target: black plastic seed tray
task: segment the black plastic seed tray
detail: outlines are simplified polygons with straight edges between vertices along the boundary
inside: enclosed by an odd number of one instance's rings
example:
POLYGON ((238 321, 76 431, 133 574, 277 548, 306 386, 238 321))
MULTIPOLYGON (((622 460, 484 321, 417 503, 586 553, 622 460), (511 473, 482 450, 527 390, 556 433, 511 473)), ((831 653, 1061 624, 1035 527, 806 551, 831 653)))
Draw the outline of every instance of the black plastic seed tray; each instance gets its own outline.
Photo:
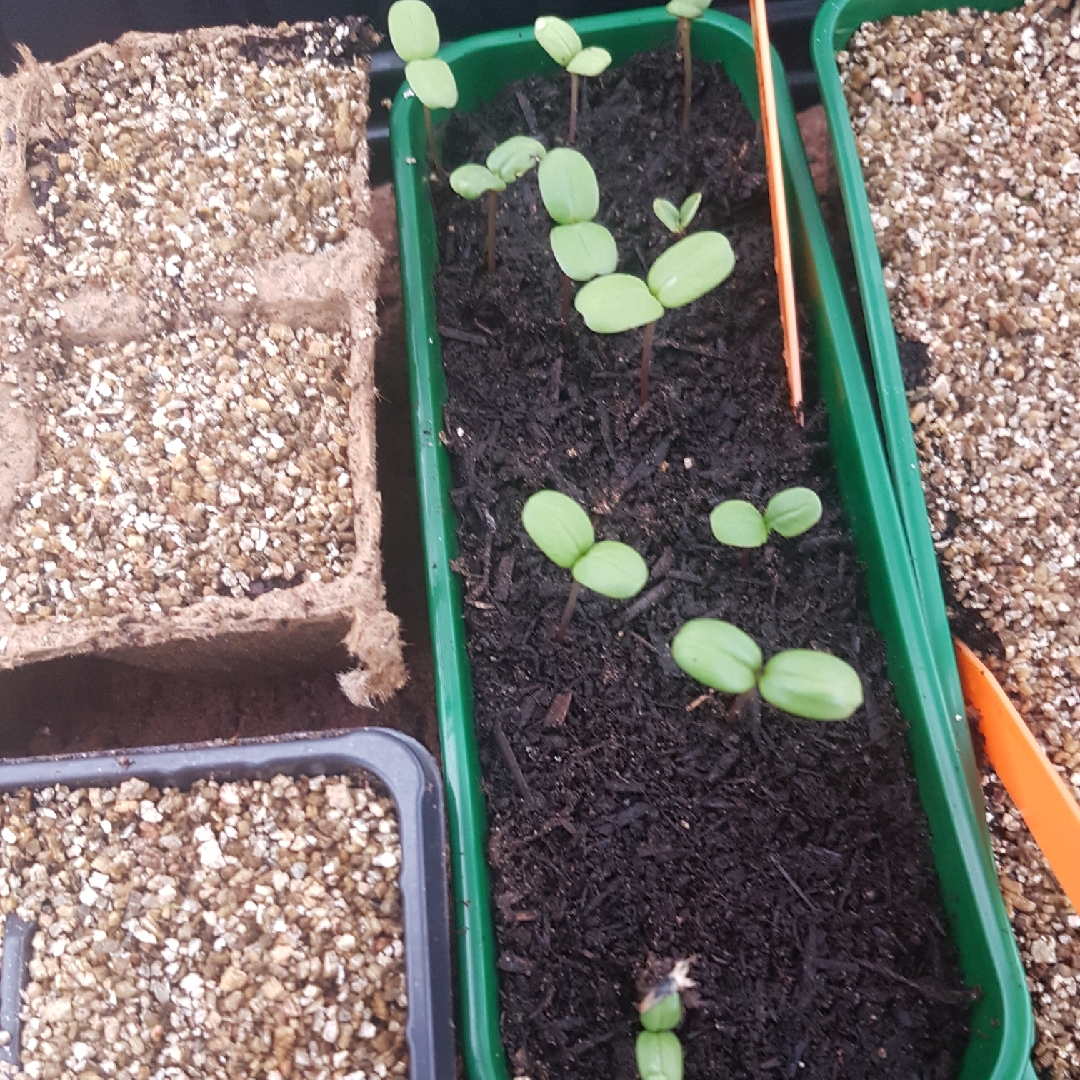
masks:
MULTIPOLYGON (((399 880, 402 899, 408 1004, 406 1030, 412 1080, 442 1080, 455 1074, 444 815, 441 778, 432 756, 414 739, 395 731, 372 728, 341 734, 277 740, 252 740, 223 745, 201 745, 0 762, 0 792, 60 785, 70 788, 114 786, 135 776, 159 787, 187 788, 198 779, 267 779, 278 774, 297 776, 334 775, 363 769, 378 779, 396 803, 402 859, 399 880)), ((0 1061, 17 1062, 19 997, 33 928, 11 915, 5 923, 4 951, 0 965, 0 1028, 11 1037, 0 1049, 0 1061)))

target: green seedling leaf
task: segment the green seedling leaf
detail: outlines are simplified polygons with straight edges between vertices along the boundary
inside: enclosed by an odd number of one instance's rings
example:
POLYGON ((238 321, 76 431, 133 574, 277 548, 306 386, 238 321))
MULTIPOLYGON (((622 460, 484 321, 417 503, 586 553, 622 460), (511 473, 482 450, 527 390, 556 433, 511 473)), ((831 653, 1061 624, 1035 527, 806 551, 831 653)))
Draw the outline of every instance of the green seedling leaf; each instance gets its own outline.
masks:
POLYGON ((583 49, 572 58, 566 66, 568 72, 579 76, 594 77, 602 73, 611 64, 611 55, 607 50, 599 47, 589 47, 583 49))
POLYGON ((535 492, 526 502, 522 511, 522 523, 527 533, 548 558, 562 568, 572 568, 595 544, 595 534, 587 514, 574 500, 552 489, 535 492))
POLYGON ((432 110, 441 108, 450 109, 457 105, 458 92, 454 75, 449 67, 444 61, 437 59, 417 59, 406 64, 405 73, 406 80, 416 96, 428 109, 432 110))
POLYGON ((686 230, 696 215, 700 206, 702 199, 702 195, 699 191, 690 195, 682 204, 679 210, 678 216, 682 232, 686 230))
POLYGON ((632 547, 617 541, 601 541, 593 546, 574 563, 572 570, 573 577, 585 587, 613 599, 627 599, 637 594, 648 579, 648 569, 643 559, 632 547))
POLYGON ((718 232, 702 231, 685 238, 666 250, 655 262, 649 272, 647 281, 649 289, 665 308, 676 308, 686 305, 717 286, 729 276, 734 266, 735 259, 728 239, 718 232))
POLYGON ((665 9, 668 14, 680 18, 694 19, 700 17, 711 4, 712 0, 670 0, 665 9))
POLYGON ((751 638, 732 624, 714 619, 692 619, 680 629, 672 642, 671 651, 673 659, 682 670, 699 682, 725 693, 741 695, 754 687, 763 662, 761 650, 751 638))
POLYGON ((567 22, 554 16, 540 16, 534 24, 534 36, 538 42, 557 64, 565 68, 575 56, 582 51, 582 44, 579 36, 567 22))
POLYGON ((655 198, 653 204, 654 213, 664 225, 673 233, 678 233, 681 229, 680 212, 670 201, 660 198, 655 198))
POLYGON ((664 306, 652 295, 644 281, 631 275, 614 273, 592 280, 577 293, 574 303, 576 310, 581 313, 589 329, 598 333, 618 333, 654 322, 664 313, 664 306))
POLYGON ((538 178, 542 200, 550 216, 560 225, 566 225, 593 220, 599 208, 599 188, 592 167, 583 155, 572 149, 561 147, 549 151, 538 166, 538 178))
POLYGON ((652 1032, 643 1030, 638 1036, 635 1049, 637 1066, 642 1080, 683 1080, 683 1052, 678 1037, 669 1031, 652 1032))
POLYGON ((728 500, 715 507, 710 515, 710 523, 714 536, 723 544, 743 548, 753 548, 762 546, 767 540, 767 529, 765 520, 759 511, 749 503, 742 500, 728 500))
POLYGON ((516 135, 498 145, 486 158, 486 167, 501 179, 505 185, 519 178, 532 168, 546 156, 546 150, 540 142, 527 136, 516 135))
POLYGON ((678 992, 666 995, 649 1009, 640 1013, 640 1019, 643 1027, 650 1032, 668 1031, 674 1029, 680 1022, 682 1015, 681 997, 678 992))
POLYGON ((459 167, 450 174, 449 181, 452 189, 462 197, 468 200, 475 200, 487 191, 502 192, 507 185, 486 167, 476 164, 470 163, 459 167))
POLYGON ((794 487, 780 492, 771 498, 766 508, 764 519, 766 527, 771 531, 775 531, 788 538, 797 536, 807 531, 820 520, 822 513, 822 505, 816 493, 806 487, 794 487))
POLYGON ((761 696, 777 708, 797 716, 812 720, 835 721, 849 718, 863 702, 863 689, 858 675, 851 666, 831 654, 809 650, 787 650, 772 657, 765 666, 759 685, 761 696))
POLYGON ((388 13, 388 25, 392 46, 399 57, 406 62, 434 57, 440 47, 440 37, 435 15, 423 0, 397 0, 391 6, 388 13))
POLYGON ((618 254, 616 244, 609 231, 603 226, 591 221, 567 225, 556 225, 550 233, 551 248, 560 268, 571 280, 584 282, 599 276, 612 274, 617 266, 618 254))

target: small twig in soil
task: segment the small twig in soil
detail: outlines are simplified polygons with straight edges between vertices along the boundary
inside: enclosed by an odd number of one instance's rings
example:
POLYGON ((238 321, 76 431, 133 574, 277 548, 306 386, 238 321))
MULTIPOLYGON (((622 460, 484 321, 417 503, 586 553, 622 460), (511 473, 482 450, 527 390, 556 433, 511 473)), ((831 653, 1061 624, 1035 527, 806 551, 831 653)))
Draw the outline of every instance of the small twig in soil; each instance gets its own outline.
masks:
POLYGON ((564 637, 574 610, 578 596, 582 587, 580 583, 575 580, 572 585, 555 637, 556 642, 561 642, 564 637))
POLYGON ((492 593, 493 599, 499 603, 505 603, 509 597, 512 584, 512 579, 515 560, 515 555, 511 553, 502 557, 497 567, 495 585, 492 593))
POLYGON ((530 133, 534 137, 539 134, 536 118, 532 108, 528 100, 523 91, 519 89, 515 92, 515 96, 523 115, 530 133))
POLYGON ((693 711, 709 700, 715 695, 715 691, 710 690, 696 698, 686 706, 686 711, 689 712, 693 711))
POLYGON ((806 904, 813 913, 817 915, 817 908, 805 893, 785 869, 776 855, 770 855, 770 860, 787 882, 797 894, 806 904))
POLYGON ((518 789, 525 800, 527 805, 532 806, 535 800, 500 722, 496 719, 493 725, 493 731, 496 743, 518 789))
POLYGON ((628 607, 619 620, 618 625, 624 625, 666 598, 673 588, 673 582, 665 580, 644 594, 628 607))
POLYGON ((437 331, 441 337, 464 344, 469 344, 478 346, 487 347, 492 344, 490 340, 479 335, 466 332, 443 326, 438 326, 437 331))
POLYGON ((667 577, 672 566, 674 558, 674 553, 672 547, 665 547, 660 557, 652 567, 649 574, 650 580, 660 580, 667 577))
POLYGON ((542 722, 542 728, 549 729, 560 727, 565 722, 572 700, 573 695, 570 690, 556 695, 542 722))
POLYGON ((693 354, 710 359, 721 360, 725 357, 717 351, 706 346, 680 342, 670 338, 657 338, 655 342, 656 346, 693 354))

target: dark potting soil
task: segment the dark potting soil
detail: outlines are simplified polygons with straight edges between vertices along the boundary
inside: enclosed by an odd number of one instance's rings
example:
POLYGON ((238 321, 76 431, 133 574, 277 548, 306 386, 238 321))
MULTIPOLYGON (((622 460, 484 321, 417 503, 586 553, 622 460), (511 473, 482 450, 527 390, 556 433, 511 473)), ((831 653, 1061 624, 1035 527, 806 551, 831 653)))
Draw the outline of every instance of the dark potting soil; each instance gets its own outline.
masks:
MULTIPOLYGON (((433 188, 442 264, 435 283, 449 393, 445 435, 454 464, 467 628, 490 826, 490 856, 501 984, 502 1031, 514 1074, 545 1080, 635 1076, 636 985, 650 961, 692 957, 697 990, 680 1030, 688 1077, 947 1078, 955 1074, 967 1037, 968 1004, 946 928, 904 731, 885 672, 884 650, 863 603, 862 570, 844 526, 826 442, 828 421, 812 390, 805 429, 797 428, 787 407, 766 186, 759 133, 735 90, 716 66, 696 70, 693 139, 679 132, 680 68, 667 50, 588 82, 577 145, 595 167, 602 192, 600 215, 620 246, 620 269, 641 275, 671 239, 650 211, 654 196, 704 195, 694 228, 718 228, 731 239, 736 271, 717 290, 659 323, 648 406, 638 407, 637 368, 641 331, 606 338, 590 334, 575 312, 565 344, 558 327, 559 280, 534 172, 500 196, 497 269, 484 274, 485 204, 462 202, 444 184, 433 188), (759 705, 730 720, 728 697, 702 694, 671 662, 667 645, 683 621, 704 614, 728 619, 749 632, 769 655, 787 646, 825 648, 857 666, 867 704, 845 723, 816 725, 759 705), (570 582, 524 535, 519 514, 528 494, 555 487, 588 507, 600 537, 625 540, 645 556, 653 576, 639 598, 623 603, 584 593, 562 645, 552 639, 570 582), (761 507, 775 491, 798 483, 820 491, 825 516, 809 534, 752 551, 747 565, 711 538, 708 511, 723 498, 748 498, 761 507), (557 400, 552 377, 561 356, 557 400)), ((481 160, 499 140, 530 130, 551 147, 567 129, 567 84, 562 80, 518 83, 472 114, 451 118, 445 133, 445 165, 481 160)))

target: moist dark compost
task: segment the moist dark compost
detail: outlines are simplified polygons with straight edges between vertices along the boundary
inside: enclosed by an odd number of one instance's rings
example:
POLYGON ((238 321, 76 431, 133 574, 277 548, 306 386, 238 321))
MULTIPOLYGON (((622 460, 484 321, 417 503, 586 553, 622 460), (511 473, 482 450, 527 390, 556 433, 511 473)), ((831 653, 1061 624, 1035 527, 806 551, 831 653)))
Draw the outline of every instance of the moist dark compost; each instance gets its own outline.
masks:
MULTIPOLYGON (((658 327, 648 406, 638 404, 637 367, 642 331, 607 338, 591 334, 574 312, 565 339, 558 325, 559 275, 547 243, 549 223, 532 172, 500 196, 495 274, 484 273, 485 204, 463 202, 443 185, 434 188, 442 263, 435 287, 449 392, 445 433, 454 464, 468 638, 491 828, 490 848, 504 1037, 513 1072, 540 1080, 634 1076, 637 982, 650 961, 692 957, 697 990, 680 1031, 688 1077, 947 1078, 955 1074, 967 1037, 968 1003, 946 928, 901 718, 885 673, 884 649, 863 604, 862 571, 844 524, 827 445, 827 415, 812 395, 802 430, 788 409, 762 148, 755 124, 719 67, 695 72, 692 138, 680 133, 681 65, 665 50, 587 82, 577 144, 598 172, 602 221, 619 243, 620 270, 641 275, 672 239, 651 213, 652 198, 704 193, 695 227, 720 229, 738 257, 732 277, 686 310, 666 313, 658 327), (768 656, 789 646, 825 648, 856 666, 865 685, 866 703, 850 721, 831 725, 797 720, 758 703, 729 718, 730 698, 702 693, 669 659, 668 642, 686 619, 708 615, 727 619, 753 635, 768 656), (652 577, 639 597, 622 604, 585 592, 562 645, 552 640, 570 582, 524 535, 519 514, 528 494, 553 487, 580 501, 595 519, 598 537, 623 540, 644 554, 652 577), (821 493, 823 520, 802 538, 773 538, 745 561, 711 537, 708 511, 723 498, 747 498, 761 507, 774 492, 801 483, 821 493)), ((564 139, 569 85, 561 78, 518 83, 472 114, 451 119, 444 135, 446 167, 483 160, 497 141, 530 132, 552 147, 564 139)))

